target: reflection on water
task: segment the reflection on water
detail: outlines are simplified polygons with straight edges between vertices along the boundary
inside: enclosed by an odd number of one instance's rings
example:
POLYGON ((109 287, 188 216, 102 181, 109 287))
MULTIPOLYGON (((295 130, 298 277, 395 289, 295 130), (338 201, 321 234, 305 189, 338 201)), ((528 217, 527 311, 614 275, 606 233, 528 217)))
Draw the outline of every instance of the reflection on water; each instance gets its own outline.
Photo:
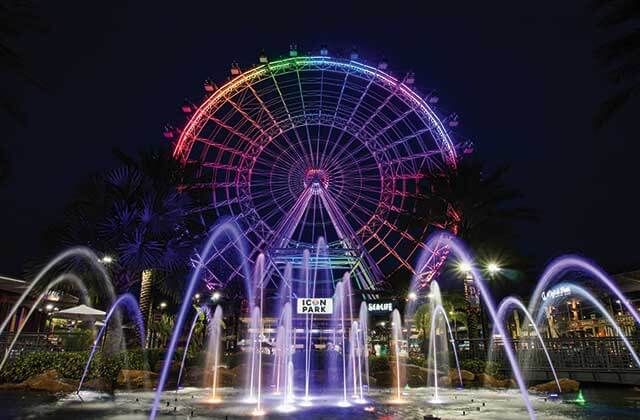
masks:
MULTIPOLYGON (((391 397, 389 391, 373 390, 368 398, 369 403, 361 405, 355 404, 346 408, 336 407, 341 397, 315 397, 312 407, 304 408, 297 405, 295 411, 281 414, 277 408, 282 398, 265 395, 266 418, 311 419, 333 419, 339 417, 358 419, 384 418, 389 419, 419 419, 428 414, 448 419, 457 418, 528 419, 527 412, 516 390, 496 391, 481 389, 457 391, 451 390, 440 390, 444 403, 436 406, 428 404, 433 390, 429 388, 411 389, 404 397, 408 403, 400 405, 388 404, 391 397)), ((0 392, 0 417, 22 419, 36 418, 57 419, 146 419, 154 396, 153 392, 117 392, 115 396, 86 390, 82 395, 83 402, 74 394, 58 398, 51 395, 23 392, 0 392)), ((597 387, 583 390, 586 403, 581 405, 535 396, 532 400, 539 419, 634 419, 640 404, 640 392, 628 387, 597 387)), ((210 397, 210 389, 187 388, 177 392, 165 392, 158 418, 242 418, 250 415, 255 406, 234 402, 242 397, 239 391, 231 389, 220 390, 224 403, 212 405, 205 400, 210 397)), ((566 401, 575 396, 565 396, 566 401)))

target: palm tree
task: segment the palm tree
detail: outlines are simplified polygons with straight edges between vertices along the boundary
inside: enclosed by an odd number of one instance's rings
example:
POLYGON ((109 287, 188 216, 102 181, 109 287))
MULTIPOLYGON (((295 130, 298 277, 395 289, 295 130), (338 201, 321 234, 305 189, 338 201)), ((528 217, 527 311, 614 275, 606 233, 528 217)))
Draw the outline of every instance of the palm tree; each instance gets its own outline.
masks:
POLYGON ((420 183, 420 193, 415 210, 411 216, 413 223, 424 223, 429 222, 441 228, 450 230, 463 239, 472 247, 477 248, 498 244, 509 237, 512 221, 536 220, 537 216, 536 212, 528 208, 514 206, 513 202, 521 198, 522 194, 516 189, 507 186, 503 178, 509 170, 508 166, 501 166, 488 173, 480 162, 468 158, 460 161, 456 167, 439 173, 427 174, 420 183))
POLYGON ((182 289, 180 281, 191 268, 190 259, 202 230, 198 222, 191 219, 189 212, 193 203, 188 194, 178 189, 180 176, 179 165, 173 161, 166 150, 143 154, 139 159, 132 159, 120 153, 124 165, 99 175, 80 191, 77 198, 67 210, 64 223, 57 230, 56 241, 65 246, 86 245, 103 255, 111 256, 112 260, 109 265, 114 285, 119 292, 126 291, 142 280, 141 291, 141 308, 144 318, 148 321, 152 285, 157 285, 164 293, 175 297, 182 289))
POLYGON ((640 93, 640 31, 637 24, 640 20, 640 2, 625 0, 593 0, 598 27, 601 31, 603 40, 596 49, 595 54, 603 69, 605 77, 611 85, 613 91, 601 105, 594 119, 594 126, 601 129, 613 116, 619 112, 635 97, 640 93))
MULTIPOLYGON (((537 219, 537 213, 531 209, 514 205, 515 201, 521 198, 522 194, 516 189, 509 187, 503 179, 508 170, 508 166, 501 166, 492 171, 485 171, 483 164, 470 158, 460 160, 457 166, 440 173, 425 174, 420 183, 420 193, 416 202, 415 209, 408 222, 409 227, 430 223, 440 228, 450 230, 463 239, 475 250, 510 258, 514 261, 518 259, 514 247, 509 245, 512 239, 511 227, 513 223, 519 221, 531 221, 537 219)), ((470 338, 475 338, 478 313, 469 304, 466 324, 468 328, 470 338)))

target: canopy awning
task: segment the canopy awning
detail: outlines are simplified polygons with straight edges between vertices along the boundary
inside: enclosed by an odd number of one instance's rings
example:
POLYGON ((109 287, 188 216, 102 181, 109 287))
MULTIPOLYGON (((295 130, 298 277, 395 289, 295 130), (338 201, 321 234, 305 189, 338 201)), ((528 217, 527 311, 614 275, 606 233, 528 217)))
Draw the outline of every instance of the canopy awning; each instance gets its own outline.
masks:
POLYGON ((88 306, 83 304, 77 306, 59 311, 52 316, 53 318, 64 319, 96 320, 100 320, 104 318, 106 314, 105 312, 88 306))

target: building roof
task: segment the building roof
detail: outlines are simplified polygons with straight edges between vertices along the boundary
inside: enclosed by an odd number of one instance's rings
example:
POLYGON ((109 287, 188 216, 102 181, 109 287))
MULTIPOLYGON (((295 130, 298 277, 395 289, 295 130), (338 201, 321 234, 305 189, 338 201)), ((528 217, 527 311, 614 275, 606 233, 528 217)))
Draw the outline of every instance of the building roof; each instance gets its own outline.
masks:
POLYGON ((27 287, 27 283, 26 281, 6 276, 0 276, 0 291, 14 293, 18 294, 22 294, 27 287))

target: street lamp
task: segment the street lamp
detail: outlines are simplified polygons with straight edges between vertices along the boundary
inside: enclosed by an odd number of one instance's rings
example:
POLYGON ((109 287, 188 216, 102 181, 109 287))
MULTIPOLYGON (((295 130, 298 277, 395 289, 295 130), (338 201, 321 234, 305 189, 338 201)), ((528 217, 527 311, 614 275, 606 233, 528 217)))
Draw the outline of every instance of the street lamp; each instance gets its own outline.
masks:
POLYGON ((471 272, 472 270, 472 264, 466 261, 461 261, 458 265, 458 270, 461 272, 466 274, 471 272))
POLYGON ((490 275, 492 275, 496 274, 501 271, 501 267, 495 262, 489 262, 486 268, 490 275))
POLYGON ((211 296, 211 300, 215 302, 215 301, 219 300, 221 295, 220 294, 219 292, 213 292, 213 294, 211 296))
POLYGON ((167 303, 165 302, 161 302, 159 306, 160 306, 160 309, 165 309, 167 307, 167 303))
POLYGON ((113 262, 113 257, 112 257, 108 255, 104 255, 100 260, 103 264, 109 264, 113 262))

